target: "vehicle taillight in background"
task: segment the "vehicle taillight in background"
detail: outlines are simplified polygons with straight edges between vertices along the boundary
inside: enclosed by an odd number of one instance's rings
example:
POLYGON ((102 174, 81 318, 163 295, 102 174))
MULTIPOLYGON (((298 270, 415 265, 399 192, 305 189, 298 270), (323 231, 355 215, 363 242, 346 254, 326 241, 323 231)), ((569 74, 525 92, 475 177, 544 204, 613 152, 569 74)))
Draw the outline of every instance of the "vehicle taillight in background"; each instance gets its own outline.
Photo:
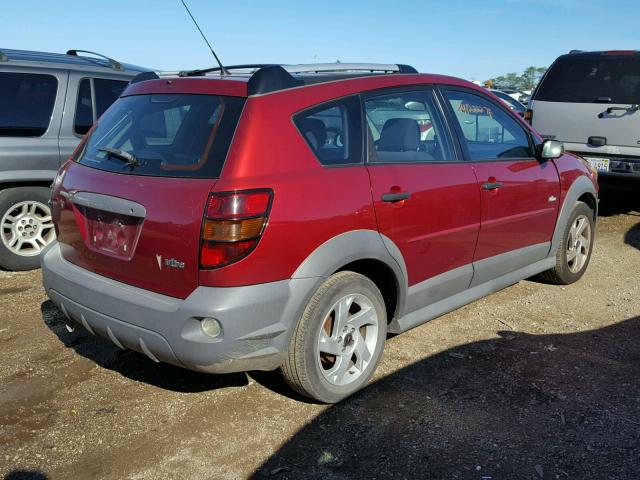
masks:
POLYGON ((533 110, 531 109, 527 109, 524 113, 523 117, 525 121, 531 125, 532 125, 533 110))
POLYGON ((207 204, 201 237, 200 262, 201 268, 215 268, 227 265, 243 258, 255 248, 266 226, 274 192, 265 189, 248 191, 215 193, 210 195, 207 204))

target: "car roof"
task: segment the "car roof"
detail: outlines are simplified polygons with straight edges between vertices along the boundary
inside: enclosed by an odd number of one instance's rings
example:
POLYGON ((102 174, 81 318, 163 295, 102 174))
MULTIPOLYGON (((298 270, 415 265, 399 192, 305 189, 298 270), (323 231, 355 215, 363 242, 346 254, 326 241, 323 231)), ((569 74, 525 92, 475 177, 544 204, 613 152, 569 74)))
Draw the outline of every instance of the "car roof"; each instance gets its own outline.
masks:
POLYGON ((150 70, 147 68, 126 63, 119 62, 103 55, 81 50, 70 50, 66 53, 56 53, 32 51, 0 48, 0 68, 2 65, 21 66, 38 66, 44 68, 61 68, 73 70, 92 71, 100 71, 104 72, 136 74, 150 70), (81 53, 88 53, 95 56, 80 55, 81 53))

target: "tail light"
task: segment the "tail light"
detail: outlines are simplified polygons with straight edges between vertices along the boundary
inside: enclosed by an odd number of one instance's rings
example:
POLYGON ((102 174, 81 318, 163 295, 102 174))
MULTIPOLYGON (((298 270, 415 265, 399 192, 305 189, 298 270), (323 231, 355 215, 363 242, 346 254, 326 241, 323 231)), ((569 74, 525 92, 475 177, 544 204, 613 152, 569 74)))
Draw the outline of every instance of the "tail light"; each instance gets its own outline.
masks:
POLYGON ((218 268, 240 260, 250 253, 256 246, 266 226, 273 197, 273 191, 265 189, 248 191, 215 193, 210 195, 208 199, 201 234, 200 264, 201 268, 218 268))
POLYGON ((524 116, 523 117, 525 121, 531 125, 532 125, 533 111, 532 109, 528 109, 524 112, 524 116))

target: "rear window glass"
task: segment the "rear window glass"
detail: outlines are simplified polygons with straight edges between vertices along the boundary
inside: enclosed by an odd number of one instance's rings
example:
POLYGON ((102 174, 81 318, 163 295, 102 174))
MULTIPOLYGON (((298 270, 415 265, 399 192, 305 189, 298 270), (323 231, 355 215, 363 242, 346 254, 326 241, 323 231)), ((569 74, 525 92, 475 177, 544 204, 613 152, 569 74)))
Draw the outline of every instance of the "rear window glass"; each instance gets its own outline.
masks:
POLYGON ((57 80, 53 75, 14 73, 0 73, 0 136, 29 137, 40 137, 47 131, 50 123, 57 92, 57 80))
POLYGON ((558 59, 553 65, 543 80, 535 95, 535 100, 557 102, 587 103, 606 102, 621 104, 633 104, 640 103, 640 56, 631 56, 624 58, 613 58, 602 55, 597 56, 571 56, 558 59))
POLYGON ((357 97, 349 97, 334 103, 321 106, 297 115, 294 120, 296 125, 322 165, 341 165, 362 163, 362 131, 360 115, 360 105, 357 97))
POLYGON ((207 95, 186 95, 159 94, 122 97, 100 119, 96 128, 88 140, 79 162, 84 165, 112 172, 159 176, 217 178, 221 172, 228 149, 244 103, 242 98, 207 95))

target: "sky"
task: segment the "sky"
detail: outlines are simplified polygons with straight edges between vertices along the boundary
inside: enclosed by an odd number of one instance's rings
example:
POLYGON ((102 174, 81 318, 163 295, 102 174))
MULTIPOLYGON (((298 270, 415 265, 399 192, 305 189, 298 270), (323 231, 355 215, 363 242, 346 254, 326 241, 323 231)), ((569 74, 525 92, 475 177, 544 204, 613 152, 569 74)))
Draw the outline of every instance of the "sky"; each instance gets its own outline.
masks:
MULTIPOLYGON (((558 56, 571 50, 640 49, 640 0, 495 0, 483 2, 468 0, 449 1, 411 0, 315 0, 311 2, 282 0, 250 1, 186 0, 193 14, 224 64, 347 62, 402 63, 412 65, 422 72, 446 74, 473 80, 484 80, 510 72, 521 72, 528 66, 547 66, 558 56)), ((121 61, 167 71, 212 66, 214 60, 179 0, 67 0, 60 2, 45 0, 3 0, 1 8, 0 48, 61 52, 72 48, 96 51, 121 61)))

